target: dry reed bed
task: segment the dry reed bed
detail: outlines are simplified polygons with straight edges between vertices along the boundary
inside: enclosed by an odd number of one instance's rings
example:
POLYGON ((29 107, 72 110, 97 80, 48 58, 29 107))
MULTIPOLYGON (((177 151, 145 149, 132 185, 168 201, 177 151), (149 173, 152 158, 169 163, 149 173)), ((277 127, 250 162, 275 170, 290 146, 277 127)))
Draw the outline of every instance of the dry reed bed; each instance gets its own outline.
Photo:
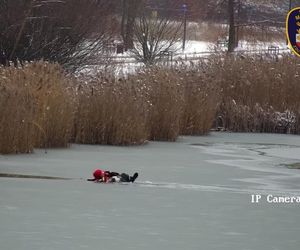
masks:
POLYGON ((215 110, 210 108, 211 88, 200 79, 198 74, 190 74, 182 69, 161 69, 153 67, 133 76, 121 79, 116 79, 111 76, 98 75, 82 79, 70 79, 58 65, 44 62, 35 62, 19 68, 10 67, 1 69, 1 90, 0 101, 2 105, 0 110, 1 140, 0 152, 5 153, 31 152, 34 147, 65 147, 70 142, 93 144, 129 145, 141 144, 148 140, 160 140, 175 141, 181 132, 191 134, 191 127, 193 133, 201 134, 208 132, 213 119, 215 110), (188 100, 192 95, 194 100, 188 100), (192 114, 191 110, 195 111, 196 115, 192 114), (189 81, 184 80, 189 77, 189 81))
POLYGON ((189 68, 183 65, 170 69, 165 69, 155 68, 147 71, 142 75, 146 86, 150 86, 150 90, 149 101, 152 107, 150 115, 150 140, 162 140, 175 141, 179 135, 187 134, 190 135, 202 135, 208 133, 214 120, 218 103, 219 90, 217 91, 218 87, 214 83, 209 81, 210 77, 205 71, 206 65, 197 64, 189 68))
POLYGON ((74 136, 76 143, 93 144, 127 145, 140 144, 144 143, 148 138, 148 123, 147 125, 149 105, 144 99, 143 91, 143 87, 131 81, 122 79, 117 80, 113 77, 105 77, 98 75, 85 80, 85 84, 78 85, 78 108, 76 114, 74 136))
POLYGON ((183 112, 180 123, 181 127, 180 134, 185 135, 202 135, 207 134, 210 130, 213 124, 219 104, 220 96, 220 90, 215 81, 214 80, 213 73, 209 71, 211 67, 210 62, 201 61, 195 65, 190 65, 189 68, 181 66, 178 70, 180 77, 180 81, 184 83, 184 95, 183 112))
POLYGON ((135 75, 120 79, 107 75, 98 75, 76 79, 70 79, 59 65, 42 62, 31 63, 21 68, 8 67, 0 69, 0 153, 11 153, 32 152, 34 147, 65 147, 70 142, 93 144, 132 145, 141 144, 148 140, 161 140, 174 141, 180 134, 195 135, 206 134, 210 129, 216 117, 219 124, 232 131, 254 132, 283 132, 300 133, 300 88, 299 84, 300 66, 298 59, 290 56, 277 60, 258 60, 251 58, 239 58, 229 57, 204 60, 195 65, 166 68, 149 68, 135 75))
POLYGON ((156 140, 175 141, 180 133, 180 120, 182 116, 184 100, 183 84, 174 70, 166 69, 161 69, 154 67, 155 68, 148 69, 134 77, 130 79, 145 86, 144 93, 145 99, 150 105, 148 118, 149 134, 150 135, 149 139, 156 140))
POLYGON ((37 109, 35 117, 33 121, 36 127, 35 140, 35 147, 66 147, 70 140, 72 133, 74 118, 74 106, 75 102, 72 87, 72 80, 68 77, 64 71, 59 65, 42 62, 33 63, 23 68, 26 77, 25 82, 29 87, 36 103, 37 109))
POLYGON ((70 81, 66 76, 64 72, 59 65, 42 62, 36 62, 18 68, 12 67, 0 68, 0 86, 1 90, 0 95, 0 153, 27 153, 32 152, 33 147, 64 147, 69 142, 73 126, 74 107, 72 94, 69 90, 69 86, 70 81))
MULTIPOLYGON (((217 105, 217 91, 211 85, 206 83, 205 78, 200 78, 200 72, 190 74, 182 69, 161 69, 154 67, 146 69, 138 74, 127 78, 118 80, 113 77, 105 77, 101 75, 95 76, 85 80, 86 84, 80 84, 78 88, 78 108, 75 121, 75 130, 74 137, 76 143, 124 145, 141 144, 148 140, 154 140, 175 141, 180 134, 204 134, 208 132, 214 119, 217 105)), ((81 78, 80 82, 84 82, 81 78)))
POLYGON ((32 122, 35 111, 35 105, 29 90, 24 84, 16 84, 14 83, 23 81, 24 77, 19 71, 13 68, 8 68, 6 69, 0 68, 0 153, 27 153, 32 152, 34 145, 34 126, 32 122))
POLYGON ((255 60, 252 58, 238 58, 228 57, 222 60, 218 59, 213 63, 212 72, 218 72, 215 76, 215 80, 222 90, 222 101, 218 113, 220 121, 225 128, 232 131, 253 132, 270 132, 299 133, 300 97, 300 87, 299 82, 300 68, 299 59, 292 56, 285 56, 279 60, 255 60))

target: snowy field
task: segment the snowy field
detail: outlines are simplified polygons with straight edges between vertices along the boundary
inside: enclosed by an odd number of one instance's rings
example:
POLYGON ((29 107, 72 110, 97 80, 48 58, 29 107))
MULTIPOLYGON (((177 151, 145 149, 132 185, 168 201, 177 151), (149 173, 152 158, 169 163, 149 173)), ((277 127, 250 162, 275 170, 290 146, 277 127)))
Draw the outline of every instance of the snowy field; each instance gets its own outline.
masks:
MULTIPOLYGON (((223 52, 227 50, 225 47, 220 48, 216 47, 216 43, 214 43, 203 41, 196 41, 190 40, 186 42, 186 48, 183 52, 182 47, 182 42, 175 43, 172 49, 169 50, 173 51, 173 57, 162 57, 160 64, 169 65, 175 62, 182 63, 190 63, 191 61, 196 62, 200 60, 200 58, 206 58, 213 54, 223 52)), ((126 76, 129 74, 134 74, 140 71, 144 64, 141 62, 137 62, 132 53, 130 52, 124 52, 123 54, 119 54, 113 53, 108 56, 109 60, 108 65, 101 66, 101 64, 88 65, 78 70, 77 74, 78 73, 94 75, 98 72, 103 72, 107 66, 109 65, 108 69, 112 70, 118 77, 126 76)), ((272 47, 276 47, 282 52, 286 53, 290 53, 285 41, 277 42, 258 42, 252 43, 243 40, 239 42, 239 46, 235 49, 236 53, 241 53, 250 55, 253 54, 264 54, 268 53, 268 48, 272 47)), ((108 59, 102 58, 99 63, 108 59)))
POLYGON ((281 196, 300 196, 300 170, 289 169, 281 164, 300 162, 300 137, 288 135, 214 133, 204 137, 181 137, 176 143, 152 142, 144 146, 134 147, 123 147, 72 145, 69 149, 51 150, 38 150, 32 155, 0 156, 0 173, 10 173, 53 176, 72 178, 72 180, 49 180, 6 178, 0 178, 0 245, 2 250, 75 250, 80 249, 169 250, 266 250, 299 249, 299 225, 300 221, 299 204, 279 204, 266 202, 266 195, 281 196), (130 173, 138 171, 140 175, 135 184, 96 184, 85 181, 96 167, 130 173), (251 194, 262 194, 262 201, 257 204, 251 204, 251 194))

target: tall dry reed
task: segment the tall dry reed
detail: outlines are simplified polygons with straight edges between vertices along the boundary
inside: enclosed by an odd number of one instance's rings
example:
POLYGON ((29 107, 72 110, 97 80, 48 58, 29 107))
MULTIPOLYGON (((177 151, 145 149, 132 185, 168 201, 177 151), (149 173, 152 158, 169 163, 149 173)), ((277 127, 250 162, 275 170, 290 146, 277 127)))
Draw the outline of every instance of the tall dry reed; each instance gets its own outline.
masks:
POLYGON ((36 103, 36 107, 35 116, 32 122, 34 123, 36 129, 35 136, 35 147, 66 147, 72 134, 74 114, 74 98, 71 87, 71 80, 66 75, 62 67, 57 64, 52 64, 40 61, 28 64, 23 67, 24 80, 25 84, 29 87, 34 99, 36 103))
POLYGON ((147 97, 147 101, 150 103, 151 107, 148 120, 150 133, 150 140, 167 141, 175 141, 180 133, 180 121, 182 116, 184 100, 184 92, 183 83, 180 79, 176 71, 166 68, 162 69, 153 67, 145 70, 136 76, 135 81, 139 82, 146 86, 144 95, 147 97))
POLYGON ((242 57, 226 56, 228 57, 203 59, 199 64, 169 68, 160 68, 156 67, 145 69, 137 74, 120 79, 110 76, 101 74, 74 80, 67 76, 60 66, 43 62, 35 62, 18 68, 12 67, 0 68, 0 153, 32 152, 33 147, 64 147, 70 142, 93 144, 130 145, 141 144, 148 140, 161 140, 174 141, 180 134, 199 135, 208 133, 215 119, 217 125, 222 126, 231 131, 300 133, 300 84, 300 68, 299 59, 292 56, 285 56, 279 59, 242 57))
POLYGON ((184 107, 184 111, 181 120, 181 134, 186 135, 200 135, 207 134, 210 130, 215 119, 217 108, 219 104, 220 92, 218 87, 214 81, 212 75, 208 73, 208 69, 206 68, 210 65, 206 62, 200 62, 195 65, 190 65, 189 68, 181 68, 179 71, 180 78, 184 83, 185 93, 184 100, 185 98, 184 107))
POLYGON ((144 100, 143 89, 141 85, 136 84, 132 81, 121 79, 118 80, 113 77, 105 77, 101 75, 97 75, 87 80, 87 84, 81 84, 78 88, 79 103, 75 123, 75 142, 79 143, 96 144, 123 145, 142 144, 148 139, 148 127, 147 123, 148 115, 148 108, 149 104, 144 100))
POLYGON ((4 153, 25 152, 31 152, 34 147, 66 147, 72 134, 74 111, 74 98, 72 94, 70 80, 60 66, 56 64, 52 64, 41 61, 27 64, 22 67, 9 67, 1 69, 1 77, 2 92, 0 98, 1 106, 0 110, 1 118, 1 144, 9 149, 0 151, 4 153))
POLYGON ((34 142, 34 126, 32 122, 35 114, 35 104, 28 86, 23 82, 24 76, 20 70, 12 67, 8 68, 0 68, 0 153, 8 154, 9 153, 28 153, 33 151, 34 142))
POLYGON ((216 60, 213 67, 213 72, 217 72, 215 76, 215 80, 222 89, 222 103, 218 112, 222 123, 225 128, 233 131, 258 132, 284 132, 299 133, 299 120, 300 102, 299 104, 300 90, 299 81, 300 67, 298 59, 293 56, 284 56, 278 60, 266 59, 257 60, 250 57, 237 58, 231 57, 216 60))

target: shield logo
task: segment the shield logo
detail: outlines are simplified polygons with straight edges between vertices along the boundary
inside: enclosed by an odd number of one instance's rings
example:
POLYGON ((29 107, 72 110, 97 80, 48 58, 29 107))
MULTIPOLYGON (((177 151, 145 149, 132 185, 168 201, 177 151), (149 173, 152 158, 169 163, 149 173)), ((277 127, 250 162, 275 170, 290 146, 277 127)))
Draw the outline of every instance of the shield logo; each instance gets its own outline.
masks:
POLYGON ((296 55, 300 56, 300 7, 298 7, 293 9, 288 13, 286 21, 286 30, 287 40, 290 48, 296 55))

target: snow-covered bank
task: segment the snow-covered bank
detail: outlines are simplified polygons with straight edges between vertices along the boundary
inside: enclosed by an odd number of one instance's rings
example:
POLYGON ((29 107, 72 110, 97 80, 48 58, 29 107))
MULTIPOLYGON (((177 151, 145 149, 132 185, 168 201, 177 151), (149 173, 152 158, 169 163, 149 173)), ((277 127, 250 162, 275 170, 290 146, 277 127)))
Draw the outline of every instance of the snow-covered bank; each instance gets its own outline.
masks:
POLYGON ((247 134, 213 133, 204 137, 182 137, 175 143, 154 142, 138 147, 122 147, 73 145, 68 149, 49 150, 47 154, 42 150, 38 150, 32 155, 0 156, 0 172, 43 175, 76 178, 72 180, 0 179, 1 194, 0 199, 0 244, 3 249, 46 250, 55 249, 60 250, 92 249, 97 248, 114 250, 115 249, 199 249, 239 250, 244 249, 259 250, 283 249, 298 250, 298 225, 300 221, 298 204, 270 204, 264 201, 258 204, 251 204, 251 194, 292 196, 300 194, 300 171, 282 167, 281 163, 291 163, 290 156, 300 154, 300 143, 299 136, 263 134, 247 134), (85 181, 96 167, 131 173, 138 171, 140 176, 136 184, 124 185, 105 185, 90 183, 85 181), (272 150, 291 152, 292 155, 276 155, 272 150))
MULTIPOLYGON (((176 61, 183 63, 188 63, 191 61, 196 61, 203 58, 226 51, 226 47, 218 47, 216 43, 202 41, 188 40, 186 43, 186 47, 184 51, 182 49, 182 42, 175 43, 170 50, 171 54, 168 56, 162 57, 160 63, 164 65, 169 65, 176 61)), ((108 56, 109 59, 100 57, 102 58, 98 62, 107 62, 107 64, 101 65, 87 65, 77 72, 79 73, 88 74, 94 74, 98 71, 103 72, 108 69, 114 72, 118 76, 126 76, 129 74, 133 74, 139 71, 144 65, 142 62, 137 62, 130 50, 121 54, 114 53, 108 56)), ((285 41, 277 42, 249 42, 243 40, 239 42, 239 46, 235 49, 236 53, 253 54, 258 54, 278 53, 275 51, 289 53, 290 51, 287 46, 285 41)))

